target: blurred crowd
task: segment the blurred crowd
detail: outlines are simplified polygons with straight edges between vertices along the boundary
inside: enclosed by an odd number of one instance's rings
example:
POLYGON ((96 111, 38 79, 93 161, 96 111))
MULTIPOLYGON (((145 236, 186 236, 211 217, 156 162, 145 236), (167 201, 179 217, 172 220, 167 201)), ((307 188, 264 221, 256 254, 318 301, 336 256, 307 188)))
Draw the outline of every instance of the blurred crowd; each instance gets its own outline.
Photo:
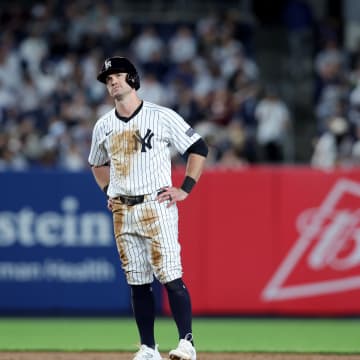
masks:
POLYGON ((314 115, 317 127, 317 136, 314 143, 314 149, 311 161, 311 166, 327 169, 337 167, 345 167, 358 166, 360 162, 360 36, 357 48, 352 51, 347 51, 341 44, 339 34, 330 27, 324 27, 325 32, 321 46, 314 59, 315 84, 314 99, 314 115))
MULTIPOLYGON (((71 171, 88 169, 87 158, 92 129, 96 120, 113 106, 104 86, 95 80, 104 58, 115 55, 127 56, 136 64, 141 78, 140 95, 143 99, 173 108, 204 136, 211 150, 208 165, 240 166, 250 163, 266 160, 277 162, 283 161, 282 147, 290 117, 288 108, 279 97, 276 89, 269 87, 263 99, 258 99, 263 90, 259 81, 259 69, 252 56, 252 23, 245 21, 240 21, 236 10, 210 13, 195 22, 150 24, 146 23, 126 22, 114 11, 112 3, 107 1, 66 1, 49 0, 26 7, 14 4, 1 7, 0 58, 0 170, 22 170, 32 168, 59 168, 71 171)), ((181 163, 184 159, 174 154, 174 163, 181 163)))
MULTIPOLYGON (((206 140, 210 149, 208 166, 240 167, 255 163, 283 163, 287 161, 288 149, 293 146, 292 129, 293 117, 288 105, 284 102, 275 86, 262 83, 260 70, 255 60, 253 44, 253 23, 241 17, 235 9, 205 14, 198 21, 153 24, 146 22, 125 21, 115 10, 112 1, 89 1, 49 0, 27 6, 15 3, 0 7, 0 171, 55 168, 70 171, 81 171, 89 168, 87 161, 92 129, 96 120, 113 106, 104 86, 95 79, 105 58, 116 55, 129 57, 140 73, 141 83, 139 94, 143 99, 173 108, 187 120, 206 140)), ((314 154, 311 164, 322 167, 331 145, 336 153, 333 165, 344 159, 360 158, 359 127, 360 119, 360 58, 355 53, 350 60, 331 36, 315 59, 316 79, 315 103, 319 137, 314 144, 314 154), (341 119, 345 124, 339 126, 341 119)), ((174 152, 173 159, 175 164, 181 164, 184 160, 174 152)))

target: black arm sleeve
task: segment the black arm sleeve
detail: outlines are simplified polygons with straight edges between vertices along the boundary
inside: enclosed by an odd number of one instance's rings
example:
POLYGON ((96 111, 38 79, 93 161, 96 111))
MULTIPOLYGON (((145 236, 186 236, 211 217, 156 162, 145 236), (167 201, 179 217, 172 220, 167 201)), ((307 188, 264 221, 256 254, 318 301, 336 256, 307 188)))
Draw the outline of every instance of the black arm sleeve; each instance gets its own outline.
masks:
POLYGON ((199 140, 198 140, 187 149, 184 155, 187 157, 189 154, 193 153, 206 157, 208 153, 208 147, 205 142, 201 137, 199 140))

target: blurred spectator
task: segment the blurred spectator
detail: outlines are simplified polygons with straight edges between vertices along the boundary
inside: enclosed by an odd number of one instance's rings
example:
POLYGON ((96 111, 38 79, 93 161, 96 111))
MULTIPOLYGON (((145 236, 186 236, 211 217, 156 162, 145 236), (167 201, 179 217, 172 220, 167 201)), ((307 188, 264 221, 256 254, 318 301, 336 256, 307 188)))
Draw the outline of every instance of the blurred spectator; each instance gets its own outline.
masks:
POLYGON ((315 112, 317 120, 317 129, 320 134, 327 129, 326 121, 329 117, 337 115, 341 116, 344 114, 338 114, 337 112, 341 107, 341 103, 348 94, 349 88, 348 80, 346 74, 348 71, 348 66, 347 57, 343 49, 339 45, 336 35, 332 34, 327 36, 323 40, 322 46, 316 55, 314 60, 315 72, 315 112))
POLYGON ((318 168, 329 169, 336 167, 347 166, 351 165, 352 149, 353 142, 349 132, 349 126, 345 118, 339 117, 333 117, 328 120, 328 128, 319 138, 316 142, 311 160, 311 165, 318 168))
POLYGON ((360 126, 360 81, 359 81, 356 86, 352 89, 349 95, 349 106, 348 115, 349 121, 350 123, 353 128, 359 128, 360 126))
POLYGON ((38 72, 40 69, 40 65, 42 61, 48 53, 48 43, 44 34, 44 29, 42 27, 41 23, 34 21, 35 22, 30 21, 27 24, 29 35, 22 40, 19 46, 19 54, 22 60, 26 65, 31 72, 38 72))
POLYGON ((178 86, 181 88, 176 92, 177 96, 175 97, 173 106, 174 110, 178 112, 184 119, 187 119, 187 122, 193 127, 206 116, 201 113, 198 104, 193 96, 192 90, 181 83, 178 86))
POLYGON ((170 54, 169 52, 170 60, 174 63, 181 63, 186 62, 191 60, 195 57, 197 50, 197 43, 193 31, 189 27, 185 26, 180 26, 172 37, 169 41, 169 46, 170 54))
POLYGON ((224 126, 228 125, 230 123, 234 113, 233 99, 230 91, 226 88, 221 88, 214 91, 213 93, 210 110, 210 120, 217 124, 224 126))
POLYGON ((221 143, 225 141, 227 133, 226 134, 226 129, 214 123, 207 121, 203 121, 199 123, 195 126, 196 133, 199 133, 204 140, 207 144, 209 149, 209 153, 207 157, 206 166, 211 167, 216 166, 221 155, 221 143))
POLYGON ((232 121, 229 125, 226 130, 226 135, 225 139, 221 142, 221 153, 219 157, 218 164, 221 167, 232 168, 243 167, 248 163, 244 155, 244 152, 246 140, 246 135, 241 123, 237 121, 232 121))
POLYGON ((32 113, 36 111, 39 107, 40 103, 39 89, 36 85, 31 76, 29 72, 24 72, 23 80, 22 82, 22 86, 17 89, 17 94, 22 100, 21 107, 23 113, 32 113))
POLYGON ((15 44, 13 43, 11 38, 7 37, 4 41, 0 42, 0 82, 7 88, 9 92, 15 91, 21 79, 21 75, 22 71, 20 58, 18 52, 16 48, 14 48, 15 44), (8 75, 11 74, 11 76, 8 75))
POLYGON ((260 160, 269 163, 280 163, 284 161, 285 157, 285 144, 289 141, 290 117, 290 113, 286 104, 281 100, 277 90, 272 86, 268 86, 265 92, 265 96, 258 103, 255 110, 255 116, 258 123, 257 128, 257 140, 260 152, 260 160))
POLYGON ((150 57, 143 65, 143 71, 146 75, 146 73, 151 73, 155 75, 157 79, 161 82, 166 82, 167 78, 168 70, 169 72, 170 65, 163 55, 161 51, 154 51, 150 57))
MULTIPOLYGON (((16 104, 16 100, 14 92, 5 86, 4 81, 0 76, 0 111, 3 118, 3 113, 8 109, 15 106, 16 104)), ((1 125, 1 120, 0 123, 1 125)))
POLYGON ((4 134, 0 134, 0 171, 6 171, 10 170, 17 171, 28 170, 28 164, 26 159, 24 155, 21 150, 21 143, 16 135, 4 134))
POLYGON ((62 155, 61 167, 65 170, 73 172, 84 170, 85 170, 87 166, 85 165, 84 158, 81 152, 81 148, 77 143, 76 141, 71 140, 67 147, 62 155))
MULTIPOLYGON (((219 26, 218 25, 220 20, 216 12, 212 12, 206 16, 206 15, 196 23, 195 28, 196 26, 197 46, 198 51, 197 54, 197 58, 206 59, 210 59, 213 49, 217 46, 218 40, 218 30, 219 26)), ((204 64, 204 62, 201 63, 204 64)))
POLYGON ((249 82, 240 87, 236 87, 237 90, 234 95, 234 108, 235 110, 233 120, 240 122, 245 134, 245 139, 244 156, 249 163, 256 163, 258 160, 256 132, 257 134, 257 122, 255 113, 259 98, 260 86, 255 82, 249 82))
POLYGON ((221 77, 220 65, 210 59, 198 57, 194 62, 194 77, 193 92, 195 97, 201 97, 209 95, 213 91, 222 88, 226 85, 226 80, 221 77))
POLYGON ((154 54, 158 53, 162 54, 164 48, 164 44, 155 27, 153 26, 145 26, 143 30, 139 33, 133 41, 131 45, 133 51, 136 58, 141 65, 148 63, 153 59, 154 54))
POLYGON ((141 86, 138 92, 139 96, 145 100, 155 103, 157 103, 164 106, 168 104, 169 100, 166 89, 157 79, 155 75, 151 73, 147 73, 142 76, 141 86))

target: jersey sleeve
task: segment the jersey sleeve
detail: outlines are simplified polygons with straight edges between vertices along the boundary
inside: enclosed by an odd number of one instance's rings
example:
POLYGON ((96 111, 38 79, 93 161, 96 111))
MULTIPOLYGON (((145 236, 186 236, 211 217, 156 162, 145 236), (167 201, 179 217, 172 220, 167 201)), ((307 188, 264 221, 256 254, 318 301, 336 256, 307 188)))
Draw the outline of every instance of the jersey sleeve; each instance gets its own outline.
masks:
POLYGON ((101 128, 100 123, 97 123, 94 128, 93 130, 91 146, 88 161, 90 165, 99 166, 106 164, 109 160, 109 158, 106 150, 104 146, 104 139, 103 132, 101 128))
POLYGON ((168 128, 170 140, 171 144, 174 145, 177 150, 183 155, 187 149, 194 143, 201 138, 195 131, 181 116, 171 109, 167 109, 165 116, 166 116, 166 124, 168 128))

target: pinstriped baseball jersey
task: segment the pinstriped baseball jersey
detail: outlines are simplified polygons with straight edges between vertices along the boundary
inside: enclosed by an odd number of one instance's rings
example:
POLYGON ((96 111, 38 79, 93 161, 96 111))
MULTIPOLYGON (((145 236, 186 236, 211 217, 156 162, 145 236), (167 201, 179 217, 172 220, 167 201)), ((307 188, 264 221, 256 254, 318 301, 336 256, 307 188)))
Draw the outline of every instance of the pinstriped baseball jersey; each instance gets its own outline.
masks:
POLYGON ((171 163, 170 146, 173 145, 182 154, 194 143, 200 138, 183 118, 171 109, 144 101, 130 118, 122 118, 118 116, 114 108, 99 119, 94 127, 91 147, 88 160, 91 165, 100 166, 110 161, 110 182, 107 195, 114 197, 121 194, 126 195, 136 195, 149 194, 165 186, 171 186, 171 163))

